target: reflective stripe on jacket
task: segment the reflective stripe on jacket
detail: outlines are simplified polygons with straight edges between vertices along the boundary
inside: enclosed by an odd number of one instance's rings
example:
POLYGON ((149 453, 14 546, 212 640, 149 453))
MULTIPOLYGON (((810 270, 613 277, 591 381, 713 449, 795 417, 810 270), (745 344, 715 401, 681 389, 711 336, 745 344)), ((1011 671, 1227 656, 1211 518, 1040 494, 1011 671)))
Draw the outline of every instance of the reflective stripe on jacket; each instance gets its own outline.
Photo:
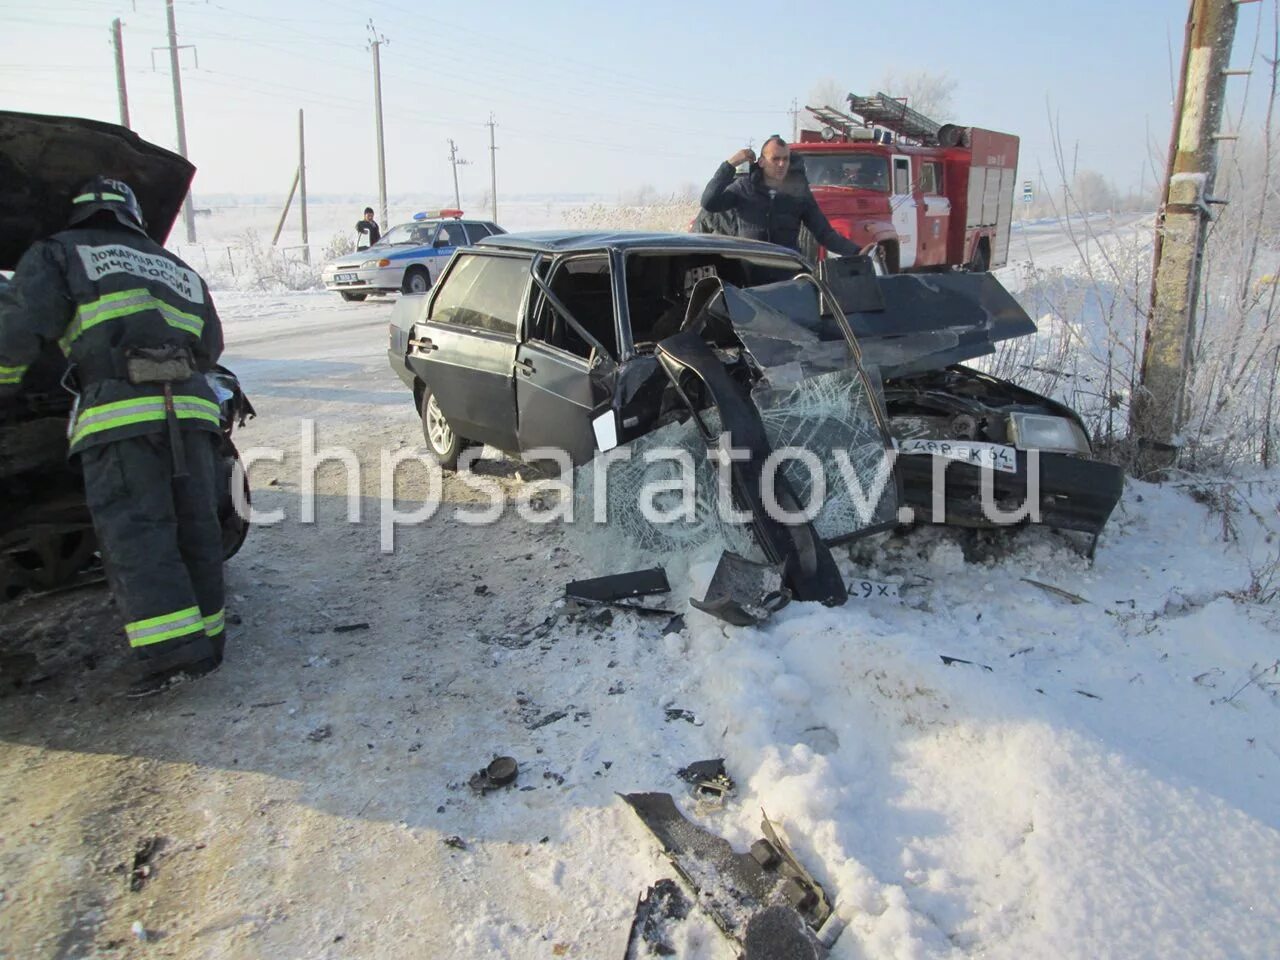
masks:
POLYGON ((222 328, 206 284, 190 267, 149 238, 108 220, 92 220, 35 244, 22 256, 8 289, 0 294, 0 390, 13 390, 47 344, 57 344, 74 366, 81 391, 79 410, 70 432, 72 455, 89 446, 166 429, 162 384, 131 384, 126 378, 128 354, 135 349, 172 345, 189 349, 198 373, 188 379, 170 384, 181 429, 220 430, 216 395, 203 374, 217 362, 223 347, 222 328))

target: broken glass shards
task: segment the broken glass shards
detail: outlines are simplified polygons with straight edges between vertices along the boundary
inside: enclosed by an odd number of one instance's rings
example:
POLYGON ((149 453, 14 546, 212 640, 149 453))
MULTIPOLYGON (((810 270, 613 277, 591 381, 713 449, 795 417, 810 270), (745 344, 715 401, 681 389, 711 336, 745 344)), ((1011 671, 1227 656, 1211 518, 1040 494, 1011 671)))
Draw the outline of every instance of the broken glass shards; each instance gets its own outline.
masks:
POLYGON ((810 512, 815 530, 826 542, 835 542, 883 528, 896 520, 897 491, 884 437, 865 383, 856 369, 850 369, 805 379, 788 388, 757 388, 752 392, 773 451, 784 451, 782 471, 800 502, 810 512), (821 506, 810 505, 815 494, 821 496, 821 506))
POLYGON ((672 557, 690 558, 706 549, 754 553, 751 532, 745 525, 732 522, 731 514, 719 508, 717 468, 707 457, 707 444, 692 419, 682 423, 673 423, 602 455, 574 470, 574 527, 584 539, 584 556, 607 557, 610 566, 661 563, 672 557))

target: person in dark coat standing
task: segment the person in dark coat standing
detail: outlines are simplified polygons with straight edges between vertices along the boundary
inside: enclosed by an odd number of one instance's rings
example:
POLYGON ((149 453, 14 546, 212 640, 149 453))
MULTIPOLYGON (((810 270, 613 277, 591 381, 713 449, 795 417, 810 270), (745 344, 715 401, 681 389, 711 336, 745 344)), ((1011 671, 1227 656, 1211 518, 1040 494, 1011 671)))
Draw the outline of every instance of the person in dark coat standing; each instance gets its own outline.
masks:
POLYGON ((222 536, 217 514, 217 462, 221 423, 216 394, 206 377, 223 350, 222 327, 206 284, 198 274, 147 235, 140 205, 127 183, 98 176, 74 196, 68 228, 34 244, 21 258, 8 289, 0 294, 0 393, 20 391, 24 375, 49 343, 57 343, 68 358, 79 393, 69 430, 69 456, 78 459, 84 476, 85 494, 114 598, 124 618, 126 637, 140 662, 134 697, 159 691, 179 681, 211 672, 222 663, 225 623, 222 536))
POLYGON ((374 210, 370 207, 366 207, 363 214, 363 218, 356 223, 356 230, 361 236, 357 238, 357 249, 362 249, 375 244, 379 241, 381 235, 379 226, 374 217, 374 210))
POLYGON ((775 134, 764 143, 758 163, 753 162, 749 174, 735 179, 735 167, 745 161, 756 161, 756 155, 749 147, 739 150, 719 167, 702 194, 701 205, 705 213, 722 217, 700 215, 699 224, 736 223, 736 236, 771 242, 800 251, 800 225, 806 226, 820 245, 841 256, 855 256, 861 252, 857 244, 835 231, 819 207, 801 170, 791 168, 789 146, 775 134))

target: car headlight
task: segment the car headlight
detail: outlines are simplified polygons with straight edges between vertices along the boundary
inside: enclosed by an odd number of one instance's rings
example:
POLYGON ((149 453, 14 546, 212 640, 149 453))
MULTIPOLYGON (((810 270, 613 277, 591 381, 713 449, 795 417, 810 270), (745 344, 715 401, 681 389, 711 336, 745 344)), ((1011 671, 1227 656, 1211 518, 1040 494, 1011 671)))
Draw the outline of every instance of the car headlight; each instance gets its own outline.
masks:
POLYGON ((1035 449, 1047 452, 1059 452, 1088 456, 1091 451, 1088 439, 1077 423, 1069 418, 1018 412, 1010 414, 1010 436, 1015 447, 1025 450, 1035 449))

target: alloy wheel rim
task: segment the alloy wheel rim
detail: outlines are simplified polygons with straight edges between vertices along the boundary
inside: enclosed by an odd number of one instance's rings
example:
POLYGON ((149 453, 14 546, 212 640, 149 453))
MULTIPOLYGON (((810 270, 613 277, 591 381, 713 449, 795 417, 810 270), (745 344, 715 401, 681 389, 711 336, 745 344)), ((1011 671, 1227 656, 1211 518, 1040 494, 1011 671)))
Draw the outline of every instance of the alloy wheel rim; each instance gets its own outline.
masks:
POLYGON ((453 433, 439 408, 434 395, 428 400, 427 411, 427 422, 428 436, 433 448, 440 453, 444 453, 453 443, 453 433))

